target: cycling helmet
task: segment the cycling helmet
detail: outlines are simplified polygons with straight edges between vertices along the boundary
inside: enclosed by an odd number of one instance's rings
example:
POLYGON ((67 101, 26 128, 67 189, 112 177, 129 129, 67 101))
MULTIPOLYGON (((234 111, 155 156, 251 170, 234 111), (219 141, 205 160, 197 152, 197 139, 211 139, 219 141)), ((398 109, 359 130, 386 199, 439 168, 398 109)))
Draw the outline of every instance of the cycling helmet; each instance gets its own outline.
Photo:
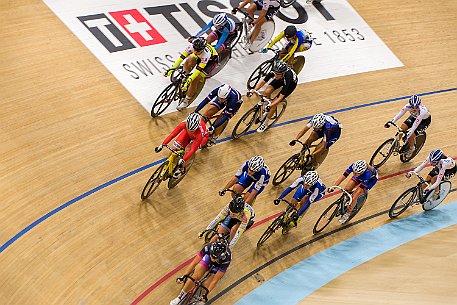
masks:
POLYGON ((218 261, 225 259, 227 254, 227 247, 226 243, 221 241, 217 241, 217 242, 212 243, 210 247, 210 255, 218 261))
POLYGON ((439 161, 444 157, 444 153, 440 149, 436 149, 431 151, 429 156, 430 162, 435 163, 439 161))
POLYGON ((258 155, 251 157, 250 160, 248 162, 248 168, 253 171, 256 172, 260 171, 264 166, 264 161, 263 157, 262 157, 258 155))
POLYGON ((367 168, 367 164, 365 160, 358 160, 354 162, 352 166, 353 166, 353 172, 356 174, 362 174, 367 168))
POLYGON ((244 199, 242 197, 236 196, 229 204, 229 208, 230 212, 235 213, 239 213, 243 211, 245 203, 244 199))
POLYGON ((288 66, 285 62, 277 61, 276 61, 273 67, 273 72, 282 73, 286 72, 288 70, 288 66))
POLYGON ((194 112, 193 112, 189 114, 186 120, 186 127, 189 131, 193 131, 197 130, 200 125, 201 118, 199 114, 194 112))
POLYGON ((315 171, 308 171, 304 176, 303 175, 304 183, 310 186, 312 186, 316 184, 319 178, 319 176, 317 172, 315 171))
POLYGON ((198 52, 204 50, 204 49, 206 45, 206 40, 202 37, 197 37, 192 41, 193 49, 198 52))
POLYGON ((231 87, 229 85, 225 84, 221 86, 220 86, 218 90, 218 97, 224 99, 226 99, 230 92, 231 91, 231 87))
POLYGON ((225 13, 220 13, 216 15, 215 15, 213 19, 213 25, 216 26, 221 26, 225 25, 228 20, 227 14, 225 13))
POLYGON ((421 101, 420 97, 416 95, 412 95, 409 99, 409 105, 413 108, 418 108, 421 103, 421 101))
POLYGON ((292 38, 296 35, 297 31, 296 27, 292 25, 290 25, 286 27, 284 31, 284 36, 287 38, 292 38))
POLYGON ((324 114, 320 113, 314 115, 311 121, 312 127, 317 128, 322 128, 324 126, 326 119, 324 114))

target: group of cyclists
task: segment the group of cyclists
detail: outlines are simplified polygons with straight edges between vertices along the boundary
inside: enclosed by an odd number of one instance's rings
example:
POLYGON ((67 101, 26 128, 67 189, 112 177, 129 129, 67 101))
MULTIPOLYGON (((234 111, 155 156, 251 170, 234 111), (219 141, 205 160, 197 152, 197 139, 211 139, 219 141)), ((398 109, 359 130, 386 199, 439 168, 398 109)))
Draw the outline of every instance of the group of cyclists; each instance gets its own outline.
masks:
MULTIPOLYGON (((177 282, 182 283, 188 275, 198 282, 208 271, 211 275, 205 282, 205 286, 210 292, 224 275, 230 265, 233 249, 243 232, 249 229, 255 222, 254 201, 270 182, 270 171, 263 157, 256 155, 245 162, 235 174, 219 192, 219 196, 224 196, 227 191, 231 191, 232 199, 197 237, 203 238, 214 229, 218 232, 197 254, 177 282)), ((159 152, 164 146, 174 139, 174 148, 186 150, 184 156, 178 160, 179 167, 173 174, 175 178, 183 174, 186 168, 185 164, 195 153, 198 149, 206 145, 214 145, 215 141, 229 121, 239 110, 243 102, 241 92, 227 84, 222 84, 214 89, 203 99, 194 112, 190 113, 154 151, 159 152), (207 120, 216 116, 218 118, 207 128, 207 120), (211 134, 212 142, 208 143, 211 134)), ((304 144, 309 147, 315 142, 319 141, 306 161, 311 165, 306 172, 285 189, 274 202, 275 206, 293 191, 291 202, 297 208, 289 225, 294 228, 299 223, 310 206, 324 197, 326 193, 334 192, 335 188, 326 186, 317 171, 322 154, 327 153, 330 147, 340 139, 343 125, 333 116, 317 112, 290 143, 291 147, 310 130, 310 134, 304 144)), ((190 75, 183 86, 187 93, 177 106, 178 111, 187 107, 191 98, 196 89, 195 83, 209 71, 217 60, 217 54, 229 45, 237 36, 235 22, 224 13, 220 13, 194 36, 189 38, 190 44, 181 56, 165 74, 167 76, 183 62, 184 71, 190 75), (200 37, 212 27, 216 28, 206 38, 200 37), (217 40, 215 47, 210 44, 217 40), (190 74, 196 65, 195 71, 190 74)), ((272 47, 282 38, 286 38, 288 42, 281 51, 281 60, 275 63, 272 70, 252 89, 245 93, 248 97, 259 91, 265 85, 264 95, 269 96, 277 89, 282 88, 268 106, 270 111, 256 132, 264 132, 276 106, 293 92, 298 82, 297 76, 291 67, 293 53, 308 50, 312 45, 312 40, 307 32, 290 25, 285 28, 262 52, 272 47)), ((351 176, 343 188, 351 194, 353 201, 338 221, 342 224, 346 223, 350 217, 354 205, 360 196, 367 196, 368 191, 374 187, 378 180, 378 173, 375 167, 362 159, 352 163, 332 185, 339 186, 347 177, 351 176)), ((395 117, 383 126, 387 129, 407 112, 411 113, 401 126, 404 133, 404 143, 403 152, 409 154, 415 151, 415 137, 426 130, 431 122, 431 114, 418 95, 412 95, 407 103, 395 117)), ((425 191, 433 191, 443 179, 449 179, 455 175, 457 167, 454 160, 439 149, 432 151, 424 162, 413 170, 417 173, 430 163, 433 167, 426 179, 425 191)), ((251 40, 255 38, 261 24, 275 15, 280 6, 278 0, 245 0, 235 9, 241 9, 251 3, 246 12, 254 19, 251 40), (261 10, 260 16, 255 19, 253 14, 257 10, 261 10)), ((179 305, 194 286, 194 282, 186 280, 183 288, 177 297, 171 301, 170 305, 179 305)), ((207 297, 199 301, 205 302, 207 297)), ((410 177, 412 172, 405 174, 410 177)))

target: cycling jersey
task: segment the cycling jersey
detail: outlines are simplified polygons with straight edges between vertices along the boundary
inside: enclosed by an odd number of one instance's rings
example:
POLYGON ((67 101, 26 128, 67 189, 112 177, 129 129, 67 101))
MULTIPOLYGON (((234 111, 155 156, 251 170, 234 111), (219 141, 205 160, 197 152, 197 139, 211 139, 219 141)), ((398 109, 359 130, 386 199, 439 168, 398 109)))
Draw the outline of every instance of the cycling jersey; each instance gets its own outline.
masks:
POLYGON ((260 6, 261 6, 263 10, 266 10, 270 8, 279 8, 280 6, 280 1, 278 0, 255 0, 254 3, 255 3, 260 6))
MULTIPOLYGON (((227 22, 221 28, 216 30, 220 35, 216 35, 219 37, 218 42, 214 48, 217 50, 222 46, 228 37, 230 35, 231 35, 235 34, 236 28, 235 22, 230 18, 228 18, 227 22)), ((213 20, 211 20, 208 24, 199 31, 195 36, 198 37, 205 33, 205 32, 213 26, 213 20)))
POLYGON ((325 185, 320 178, 318 180, 315 185, 312 186, 308 189, 304 188, 304 176, 302 176, 295 180, 290 186, 286 188, 283 192, 278 198, 278 199, 282 199, 286 196, 294 189, 299 186, 303 187, 303 191, 299 194, 301 194, 301 198, 297 198, 293 197, 298 201, 300 201, 304 196, 309 195, 311 203, 314 202, 317 197, 321 192, 325 195, 326 186, 325 185))
POLYGON ((206 129, 206 124, 201 119, 199 128, 195 131, 191 132, 186 129, 186 121, 181 122, 170 134, 163 142, 162 145, 166 145, 174 138, 179 134, 177 141, 178 146, 184 148, 192 141, 192 145, 189 151, 183 157, 184 161, 186 161, 197 151, 199 147, 203 146, 208 141, 209 135, 206 129))
MULTIPOLYGON (((367 190, 367 191, 373 187, 376 183, 378 179, 378 174, 377 170, 373 167, 372 166, 368 166, 368 167, 361 175, 357 176, 353 175, 352 180, 359 184, 360 188, 367 190)), ((350 173, 353 173, 353 164, 351 164, 348 168, 343 174, 346 178, 350 173)))
MULTIPOLYGON (((341 130, 343 126, 337 119, 332 116, 327 115, 323 115, 325 116, 325 122, 322 128, 312 130, 314 132, 327 143, 326 146, 327 149, 336 142, 339 138, 341 134, 341 130)), ((311 120, 305 125, 309 128, 312 128, 312 121, 311 120)))
MULTIPOLYGON (((229 245, 229 249, 232 249, 238 240, 240 236, 247 228, 250 223, 252 224, 255 220, 255 214, 253 208, 247 203, 245 203, 244 210, 240 213, 232 214, 230 219, 238 219, 241 223, 229 245)), ((220 222, 224 221, 225 218, 230 215, 229 203, 220 211, 220 212, 216 217, 208 226, 206 229, 207 230, 215 228, 220 222)))
POLYGON ((253 189, 258 191, 257 196, 269 182, 270 176, 271 175, 268 166, 265 164, 263 168, 260 171, 256 172, 252 175, 248 175, 248 162, 247 160, 237 172, 236 171, 235 177, 238 178, 238 185, 241 182, 247 182, 241 185, 245 188, 253 183, 253 184, 249 192, 253 189))
POLYGON ((232 258, 230 249, 227 249, 226 255, 223 256, 220 261, 212 261, 210 257, 211 253, 210 249, 213 243, 211 242, 207 244, 206 244, 198 254, 198 256, 202 258, 202 260, 198 263, 204 265, 211 273, 215 273, 218 271, 224 272, 225 273, 229 266, 232 258))
POLYGON ((210 45, 208 43, 202 53, 198 55, 193 54, 194 49, 192 44, 190 44, 177 60, 175 62, 172 66, 172 69, 176 68, 180 65, 182 61, 190 55, 195 57, 200 60, 200 61, 198 65, 195 70, 189 78, 190 80, 191 81, 196 78, 199 74, 203 73, 204 70, 209 61, 214 58, 217 58, 218 54, 216 50, 210 45))
MULTIPOLYGON (((430 189, 435 189, 439 184, 442 180, 443 178, 448 179, 455 175, 456 169, 456 162, 451 157, 447 157, 440 160, 433 170, 431 172, 429 175, 433 177, 434 176, 438 175, 438 176, 434 184, 428 187, 430 189), (435 171, 435 175, 433 175, 434 170, 435 171)), ((416 168, 415 167, 414 172, 419 173, 424 167, 430 163, 430 157, 428 156, 424 162, 416 168)))
POLYGON ((271 79, 273 79, 273 81, 269 84, 272 86, 276 89, 277 89, 282 86, 280 93, 287 97, 287 96, 291 94, 296 87, 298 82, 298 78, 296 74, 292 69, 288 68, 288 69, 283 75, 282 79, 278 80, 274 79, 274 72, 272 71, 265 76, 264 81, 267 82, 271 79))
POLYGON ((415 120, 413 124, 409 130, 406 136, 406 139, 410 139, 409 138, 419 125, 420 124, 422 120, 428 119, 431 115, 428 109, 421 103, 417 109, 413 108, 408 104, 405 105, 401 110, 392 120, 394 123, 400 118, 408 111, 410 112, 411 116, 415 118, 415 120))
MULTIPOLYGON (((297 29, 297 31, 296 35, 297 39, 295 39, 295 37, 289 41, 285 48, 288 52, 287 55, 282 58, 281 61, 286 62, 298 49, 300 52, 300 47, 303 46, 306 50, 310 48, 312 44, 312 40, 310 36, 306 31, 299 29, 297 29)), ((285 37, 284 31, 283 31, 278 35, 277 35, 273 40, 267 47, 267 48, 271 48, 279 41, 284 37, 285 37)))
POLYGON ((239 109, 243 101, 241 97, 241 93, 235 89, 231 87, 229 94, 226 99, 225 103, 223 103, 219 100, 218 93, 219 88, 223 86, 223 84, 210 92, 208 96, 197 106, 195 112, 199 112, 205 105, 212 101, 212 105, 216 106, 220 110, 225 107, 225 109, 222 113, 222 117, 218 121, 213 124, 213 127, 216 128, 222 125, 226 121, 230 119, 239 109))

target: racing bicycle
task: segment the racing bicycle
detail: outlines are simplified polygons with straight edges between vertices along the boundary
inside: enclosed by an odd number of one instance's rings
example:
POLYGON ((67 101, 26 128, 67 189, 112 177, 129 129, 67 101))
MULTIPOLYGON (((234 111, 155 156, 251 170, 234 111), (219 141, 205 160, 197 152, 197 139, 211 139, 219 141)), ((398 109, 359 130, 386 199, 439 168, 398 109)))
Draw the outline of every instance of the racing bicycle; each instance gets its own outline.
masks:
POLYGON ((377 169, 386 163, 392 154, 395 156, 400 154, 400 160, 405 163, 409 161, 415 157, 419 153, 423 146, 426 140, 426 135, 425 131, 416 136, 415 141, 415 150, 411 153, 407 152, 408 148, 408 144, 401 145, 401 141, 405 133, 401 128, 391 121, 387 123, 389 123, 397 128, 397 131, 394 137, 391 138, 382 143, 377 149, 373 155, 370 160, 370 164, 377 169))
MULTIPOLYGON (((338 199, 328 206, 322 214, 318 219, 313 229, 313 233, 315 234, 319 233, 326 228, 331 221, 336 217, 344 215, 346 211, 351 204, 353 199, 352 198, 351 192, 346 191, 344 188, 338 186, 334 186, 331 188, 336 188, 342 191, 342 195, 338 199)), ((361 209, 366 201, 368 196, 368 192, 359 196, 355 205, 348 219, 345 223, 349 222, 361 209)))
MULTIPOLYGON (((270 73, 273 67, 275 62, 280 60, 280 49, 273 49, 269 48, 268 50, 272 51, 276 54, 273 57, 261 63, 252 73, 247 82, 247 86, 248 90, 255 88, 258 82, 262 79, 269 73, 270 73)), ((302 54, 298 56, 294 57, 292 68, 294 72, 298 75, 304 67, 305 63, 305 58, 302 54)))
POLYGON ((207 301, 207 297, 209 290, 204 286, 204 282, 210 277, 211 273, 207 272, 203 278, 197 281, 189 275, 185 275, 181 278, 176 281, 183 279, 183 284, 185 284, 187 280, 194 282, 194 286, 178 304, 179 305, 198 305, 203 304, 207 301))
POLYGON ((271 237, 275 231, 281 228, 283 235, 287 234, 290 228, 290 224, 293 220, 293 214, 298 213, 295 205, 284 199, 280 200, 286 202, 288 206, 285 211, 281 212, 279 216, 274 219, 274 220, 262 235, 257 243, 257 248, 261 247, 263 243, 271 237))
POLYGON ((168 188, 171 189, 175 187, 184 177, 187 173, 194 162, 195 154, 187 161, 185 166, 184 171, 180 176, 175 178, 174 174, 179 168, 178 162, 178 158, 183 158, 185 151, 184 149, 176 149, 166 145, 164 147, 168 148, 171 152, 170 156, 157 168, 150 177, 143 189, 141 196, 142 201, 149 198, 162 182, 168 179, 168 188))
MULTIPOLYGON (((184 71, 182 66, 170 70, 174 70, 170 76, 171 82, 160 94, 157 98, 152 107, 150 113, 153 118, 158 116, 162 114, 169 106, 173 102, 179 103, 186 95, 186 91, 183 91, 181 87, 186 81, 190 75, 184 71)), ((201 77, 196 90, 189 102, 189 106, 193 102, 200 93, 203 88, 206 81, 206 77, 201 77)))
POLYGON ((405 211, 410 207, 417 205, 422 205, 423 210, 427 211, 431 210, 437 206, 445 199, 447 195, 450 191, 452 187, 451 182, 447 180, 441 181, 439 185, 435 189, 428 192, 423 192, 423 184, 428 185, 421 176, 414 172, 410 172, 415 174, 418 177, 419 181, 416 186, 410 188, 403 192, 396 200, 393 204, 389 211, 389 217, 392 219, 397 217, 405 211))
MULTIPOLYGON (((257 92, 255 93, 262 99, 257 103, 243 115, 240 119, 236 124, 232 132, 232 138, 237 139, 246 133, 251 127, 255 126, 259 126, 265 119, 268 113, 271 109, 271 99, 257 92)), ((287 106, 287 101, 284 97, 284 99, 276 105, 275 111, 270 120, 267 126, 266 131, 277 122, 284 112, 287 106)))
POLYGON ((281 166, 275 174, 273 178, 272 184, 275 186, 280 184, 290 177, 295 170, 300 170, 302 176, 307 172, 312 170, 316 170, 325 159, 328 153, 328 148, 323 152, 318 159, 314 160, 313 161, 310 149, 320 144, 309 146, 299 140, 295 140, 302 145, 302 147, 299 153, 296 153, 287 159, 281 166))

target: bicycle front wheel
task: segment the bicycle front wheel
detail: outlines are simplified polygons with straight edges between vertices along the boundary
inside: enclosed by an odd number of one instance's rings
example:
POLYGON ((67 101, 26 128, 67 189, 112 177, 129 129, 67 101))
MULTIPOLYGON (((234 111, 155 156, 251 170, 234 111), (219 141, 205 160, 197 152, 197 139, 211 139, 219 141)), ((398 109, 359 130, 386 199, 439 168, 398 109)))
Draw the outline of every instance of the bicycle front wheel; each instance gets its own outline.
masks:
POLYGON ((171 83, 164 89, 156 100, 153 105, 150 113, 152 117, 156 117, 163 113, 169 106, 172 102, 179 99, 179 83, 171 83))
POLYGON ((319 233, 326 228, 336 215, 339 207, 339 200, 341 199, 339 199, 333 203, 327 207, 327 208, 318 219, 315 225, 314 224, 313 233, 315 234, 319 233))
POLYGON ((417 196, 417 187, 411 187, 411 188, 402 193, 397 199, 392 206, 389 211, 389 217, 392 219, 397 217, 405 211, 415 200, 417 196))
POLYGON ((449 181, 442 181, 436 189, 428 194, 427 197, 422 206, 424 211, 428 211, 433 209, 437 206, 444 200, 451 189, 451 182, 449 181), (438 194, 434 193, 438 192, 438 194))
POLYGON ((377 169, 383 165, 389 158, 392 154, 394 150, 395 140, 394 138, 390 138, 381 144, 377 149, 373 155, 370 160, 370 164, 377 169))
POLYGON ((285 212, 282 212, 270 225, 263 234, 259 240, 257 244, 258 249, 259 248, 282 224, 285 216, 285 212))
POLYGON ((163 169, 168 163, 168 161, 166 161, 160 165, 153 173, 144 187, 142 192, 141 195, 141 199, 144 200, 150 197, 152 194, 158 187, 162 181, 162 177, 160 177, 160 175, 163 169))
POLYGON ((300 161, 298 152, 287 159, 281 166, 275 174, 272 183, 275 186, 280 184, 286 180, 296 169, 299 169, 299 163, 300 161))
POLYGON ((261 109, 255 106, 254 107, 247 111, 236 124, 232 132, 232 137, 233 139, 237 139, 243 135, 249 130, 256 120, 259 114, 259 110, 261 109))
POLYGON ((257 85, 259 81, 265 77, 272 69, 273 65, 273 61, 270 59, 260 64, 253 72, 249 78, 247 82, 247 89, 253 89, 257 85))

